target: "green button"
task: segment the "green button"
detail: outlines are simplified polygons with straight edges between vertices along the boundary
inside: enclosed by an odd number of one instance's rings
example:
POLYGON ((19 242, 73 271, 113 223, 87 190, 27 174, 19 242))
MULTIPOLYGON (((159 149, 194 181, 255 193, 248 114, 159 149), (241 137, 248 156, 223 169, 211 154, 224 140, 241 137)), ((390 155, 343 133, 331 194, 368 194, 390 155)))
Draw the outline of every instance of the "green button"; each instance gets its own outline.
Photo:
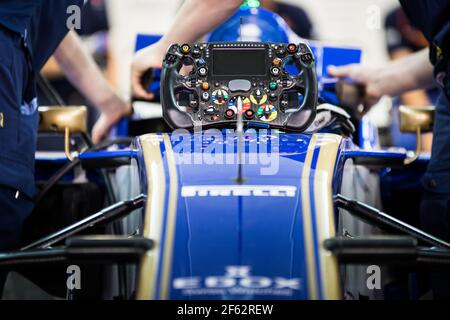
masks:
POLYGON ((270 90, 276 90, 277 88, 277 84, 275 82, 271 82, 269 85, 270 90))

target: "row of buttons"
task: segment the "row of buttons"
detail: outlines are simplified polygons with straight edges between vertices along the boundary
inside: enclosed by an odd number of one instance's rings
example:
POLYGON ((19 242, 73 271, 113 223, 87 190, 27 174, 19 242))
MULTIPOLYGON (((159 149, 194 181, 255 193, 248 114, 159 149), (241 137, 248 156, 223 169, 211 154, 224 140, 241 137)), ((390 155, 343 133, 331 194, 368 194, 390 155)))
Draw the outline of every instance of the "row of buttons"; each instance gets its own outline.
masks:
MULTIPOLYGON (((192 56, 195 58, 199 58, 201 55, 201 50, 204 48, 202 48, 197 45, 195 45, 193 50, 192 51, 192 56)), ((189 44, 183 44, 180 48, 181 53, 182 53, 186 55, 190 53, 191 52, 191 48, 189 44)))
MULTIPOLYGON (((236 113, 233 109, 227 109, 225 112, 225 118, 229 120, 231 120, 235 117, 236 113)), ((244 111, 244 117, 248 120, 250 120, 254 118, 255 112, 251 109, 249 109, 244 111)))
MULTIPOLYGON (((259 93, 257 92, 250 96, 250 99, 244 97, 246 105, 251 106, 249 101, 255 105, 261 105, 266 103, 268 99, 271 101, 276 101, 279 97, 274 93, 270 93, 268 96, 264 93, 260 91, 259 93)), ((212 95, 212 99, 214 104, 221 105, 226 103, 229 99, 227 93, 220 93, 214 92, 212 95)), ((204 102, 209 102, 211 99, 211 95, 207 91, 203 92, 201 97, 204 102)), ((281 107, 286 108, 288 105, 288 97, 285 95, 283 95, 283 99, 281 101, 281 107)), ((233 99, 228 102, 230 106, 235 104, 233 99)))
MULTIPOLYGON (((246 47, 255 47, 262 48, 266 47, 262 44, 250 43, 224 43, 222 44, 216 44, 212 47, 221 48, 246 47)), ((307 53, 307 48, 304 44, 299 47, 293 43, 292 43, 287 46, 287 52, 291 54, 295 54, 299 49, 299 53, 307 53)), ((277 53, 277 55, 283 57, 286 53, 286 48, 282 45, 271 45, 277 53)), ((189 44, 183 44, 179 50, 184 54, 188 54, 191 52, 191 48, 189 44)), ((199 57, 201 48, 199 49, 198 45, 196 45, 193 52, 193 57, 199 57)), ((207 56, 209 56, 209 50, 207 50, 207 56)))
MULTIPOLYGON (((253 86, 255 89, 258 85, 256 82, 252 83, 249 82, 251 81, 240 79, 236 79, 238 80, 233 80, 228 83, 228 87, 231 92, 238 92, 240 91, 245 92, 249 92, 253 86)), ((211 87, 209 83, 205 81, 201 83, 201 87, 204 91, 208 91, 211 87)), ((278 86, 279 85, 275 82, 273 81, 269 83, 269 89, 273 91, 277 90, 278 86)), ((221 83, 217 82, 216 81, 215 86, 215 87, 219 87, 221 83)), ((264 87, 264 82, 260 82, 259 84, 260 87, 264 87)))
POLYGON ((266 47, 262 44, 252 43, 224 43, 222 44, 214 44, 213 46, 214 48, 218 48, 231 47, 229 48, 236 47, 251 47, 262 48, 266 47))
MULTIPOLYGON (((266 105, 259 107, 256 113, 259 120, 266 122, 272 122, 277 118, 278 114, 277 109, 273 105, 267 104, 266 105)), ((204 115, 212 121, 216 121, 220 120, 220 113, 218 109, 214 106, 210 106, 203 111, 204 115)), ((236 116, 237 112, 233 109, 229 108, 224 113, 224 118, 228 120, 233 120, 236 116)), ((255 112, 251 108, 242 112, 246 120, 252 120, 255 116, 255 112)))

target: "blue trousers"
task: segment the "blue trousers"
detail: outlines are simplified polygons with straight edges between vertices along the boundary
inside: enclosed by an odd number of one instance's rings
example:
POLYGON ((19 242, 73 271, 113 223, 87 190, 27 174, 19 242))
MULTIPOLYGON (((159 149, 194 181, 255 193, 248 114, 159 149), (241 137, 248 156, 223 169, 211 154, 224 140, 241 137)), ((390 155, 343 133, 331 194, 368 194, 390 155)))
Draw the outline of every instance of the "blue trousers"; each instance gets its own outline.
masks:
MULTIPOLYGON (((7 187, 0 186, 0 252, 10 251, 18 248, 21 237, 22 227, 25 220, 29 215, 33 209, 34 204, 32 199, 14 189, 7 187)), ((0 299, 7 273, 0 271, 0 299)))
POLYGON ((22 225, 31 212, 34 204, 32 200, 22 193, 14 189, 0 186, 0 252, 17 249, 21 237, 22 225))

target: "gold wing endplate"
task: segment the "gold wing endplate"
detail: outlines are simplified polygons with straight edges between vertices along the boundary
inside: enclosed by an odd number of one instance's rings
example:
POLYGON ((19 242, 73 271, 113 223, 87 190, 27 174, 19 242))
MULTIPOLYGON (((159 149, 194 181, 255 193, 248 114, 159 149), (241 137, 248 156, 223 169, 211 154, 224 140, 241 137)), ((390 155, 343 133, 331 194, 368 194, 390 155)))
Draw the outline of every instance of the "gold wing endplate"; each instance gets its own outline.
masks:
POLYGON ((399 109, 400 131, 404 133, 415 133, 417 137, 416 150, 406 157, 405 164, 408 165, 416 161, 421 153, 422 148, 421 135, 424 133, 432 132, 433 130, 435 115, 435 106, 423 106, 419 107, 407 106, 400 106, 399 109))
POLYGON ((67 107, 53 106, 43 106, 39 108, 40 121, 39 124, 39 132, 44 133, 64 133, 65 137, 64 147, 66 156, 71 161, 75 160, 70 150, 70 135, 76 133, 83 134, 87 134, 88 130, 87 126, 88 116, 88 111, 86 106, 71 106, 67 107))

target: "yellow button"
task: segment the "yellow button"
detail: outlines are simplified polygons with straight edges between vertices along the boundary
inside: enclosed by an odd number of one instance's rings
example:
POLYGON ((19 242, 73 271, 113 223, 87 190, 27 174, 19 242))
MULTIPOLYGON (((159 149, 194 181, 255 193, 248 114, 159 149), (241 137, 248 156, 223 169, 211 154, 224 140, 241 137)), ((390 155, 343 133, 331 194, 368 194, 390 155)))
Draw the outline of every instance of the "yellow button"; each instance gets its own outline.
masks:
POLYGON ((186 54, 190 52, 190 46, 188 44, 184 44, 183 46, 182 44, 181 51, 182 53, 186 54))

